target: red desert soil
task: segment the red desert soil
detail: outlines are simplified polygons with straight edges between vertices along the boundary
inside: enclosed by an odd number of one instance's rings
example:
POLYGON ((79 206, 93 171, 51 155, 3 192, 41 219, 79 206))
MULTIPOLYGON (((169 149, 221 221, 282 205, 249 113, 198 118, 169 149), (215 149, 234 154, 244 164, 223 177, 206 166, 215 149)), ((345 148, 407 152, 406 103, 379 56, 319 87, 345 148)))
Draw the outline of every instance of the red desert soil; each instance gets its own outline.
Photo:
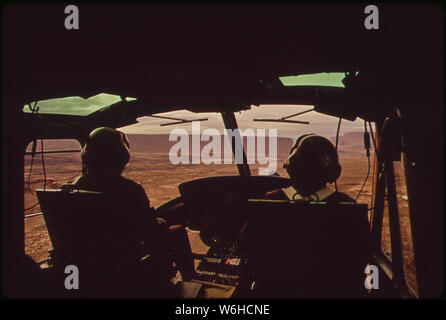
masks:
MULTIPOLYGON (((167 135, 128 135, 131 147, 131 159, 123 175, 138 182, 144 187, 153 207, 157 207, 169 200, 179 196, 177 185, 182 182, 203 177, 223 175, 238 175, 235 164, 209 165, 198 165, 186 164, 174 165, 170 163, 168 153, 170 149, 176 142, 170 142, 167 135)), ((345 192, 355 199, 360 189, 367 172, 367 160, 363 146, 362 133, 345 133, 339 140, 339 157, 343 168, 342 174, 337 183, 339 191, 345 192)), ((68 154, 47 154, 44 159, 46 175, 46 188, 51 189, 58 188, 65 183, 72 180, 80 174, 81 162, 79 153, 68 154)), ((413 261, 412 243, 407 203, 402 197, 406 195, 403 172, 400 162, 395 162, 395 171, 397 179, 398 195, 404 262, 408 283, 416 290, 415 268, 413 261)), ((37 262, 48 258, 48 250, 52 248, 42 215, 25 219, 25 252, 37 262)), ((40 212, 40 205, 27 209, 38 203, 33 190, 45 187, 41 156, 37 154, 33 161, 32 173, 28 183, 31 160, 30 156, 25 156, 24 189, 26 215, 40 212)), ((290 138, 279 138, 277 154, 278 160, 277 171, 282 176, 287 176, 286 171, 281 167, 288 154, 289 149, 293 142, 290 138)), ((44 150, 80 149, 78 142, 67 140, 44 141, 44 150)), ((373 154, 372 152, 370 175, 358 199, 359 203, 366 203, 371 207, 371 197, 373 165, 373 154)), ((199 253, 205 253, 208 248, 201 242, 198 231, 188 230, 193 251, 199 253)), ((387 213, 385 216, 383 224, 382 246, 385 253, 391 257, 390 238, 387 213)), ((251 166, 252 173, 256 175, 259 167, 266 167, 257 163, 251 166)), ((36 150, 40 150, 39 143, 36 150)), ((268 156, 268 147, 266 152, 268 156)))

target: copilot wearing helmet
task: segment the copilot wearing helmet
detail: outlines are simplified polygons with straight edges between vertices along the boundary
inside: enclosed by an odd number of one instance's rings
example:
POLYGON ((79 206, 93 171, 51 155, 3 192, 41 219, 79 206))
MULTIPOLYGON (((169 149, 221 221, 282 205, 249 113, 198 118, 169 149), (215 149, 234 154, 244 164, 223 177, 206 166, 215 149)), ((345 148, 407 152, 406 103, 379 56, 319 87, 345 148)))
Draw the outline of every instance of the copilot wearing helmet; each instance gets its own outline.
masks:
POLYGON ((327 183, 333 183, 339 178, 342 168, 339 162, 337 152, 331 141, 321 136, 314 134, 306 134, 299 137, 290 149, 290 154, 284 166, 288 172, 292 185, 291 187, 273 191, 266 196, 267 198, 278 199, 299 200, 303 199, 308 200, 330 202, 355 202, 352 198, 343 193, 335 191, 327 187, 327 183))

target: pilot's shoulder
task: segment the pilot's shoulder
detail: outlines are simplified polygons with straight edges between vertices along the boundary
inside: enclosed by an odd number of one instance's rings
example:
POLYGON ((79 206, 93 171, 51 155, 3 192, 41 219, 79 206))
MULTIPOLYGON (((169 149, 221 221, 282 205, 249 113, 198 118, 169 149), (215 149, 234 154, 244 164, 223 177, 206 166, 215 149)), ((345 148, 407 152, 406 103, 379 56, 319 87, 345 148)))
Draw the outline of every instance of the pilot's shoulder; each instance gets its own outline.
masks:
POLYGON ((133 180, 120 175, 119 176, 115 176, 116 181, 119 185, 117 189, 121 190, 123 196, 128 197, 132 199, 137 201, 141 200, 147 204, 147 206, 150 206, 150 202, 146 192, 143 186, 137 182, 133 180))
POLYGON ((119 181, 122 184, 129 188, 140 189, 144 190, 144 189, 141 184, 133 180, 123 176, 119 175, 120 176, 115 176, 119 181))

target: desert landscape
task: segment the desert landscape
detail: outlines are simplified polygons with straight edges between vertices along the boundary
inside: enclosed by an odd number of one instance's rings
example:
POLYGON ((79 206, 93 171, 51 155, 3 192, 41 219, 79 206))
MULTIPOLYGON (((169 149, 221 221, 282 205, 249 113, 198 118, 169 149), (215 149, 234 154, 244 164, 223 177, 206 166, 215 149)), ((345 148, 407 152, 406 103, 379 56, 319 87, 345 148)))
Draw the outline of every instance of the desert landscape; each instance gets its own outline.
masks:
MULTIPOLYGON (((147 135, 129 134, 128 138, 131 146, 131 159, 124 172, 124 176, 138 182, 144 187, 153 207, 157 207, 170 200, 179 196, 177 184, 190 180, 210 176, 239 175, 235 164, 212 164, 208 165, 200 164, 185 164, 173 165, 169 160, 169 150, 177 142, 171 142, 168 135, 147 135)), ((41 211, 34 190, 44 188, 45 181, 41 155, 36 154, 32 162, 31 172, 31 156, 25 156, 24 181, 25 213, 25 252, 36 261, 41 261, 48 258, 48 252, 52 247, 42 215, 33 215, 41 211)), ((341 176, 337 182, 338 190, 356 198, 366 176, 367 170, 367 160, 363 146, 363 137, 362 132, 350 132, 340 137, 338 150, 341 164, 343 168, 341 176)), ((404 173, 401 162, 395 162, 395 170, 397 187, 404 261, 404 266, 408 283, 416 290, 416 283, 408 207, 404 179, 404 173)), ((81 173, 81 162, 79 153, 65 153, 61 154, 46 154, 44 159, 47 189, 56 189, 68 182, 75 180, 81 173)), ((277 148, 277 174, 287 177, 287 172, 281 167, 294 140, 283 137, 278 139, 277 148)), ((44 141, 44 151, 56 150, 81 149, 77 141, 60 140, 58 141, 44 141)), ((373 175, 373 153, 372 151, 370 175, 358 199, 359 203, 367 203, 370 209, 373 175)), ((385 254, 391 257, 389 225, 388 226, 387 205, 383 224, 382 247, 385 254)), ((205 253, 208 248, 201 242, 198 232, 193 230, 188 230, 193 252, 200 253, 205 253)), ((250 166, 252 174, 257 175, 258 169, 267 166, 256 163, 250 166)), ((40 143, 37 143, 37 151, 40 151, 40 143)), ((28 151, 32 150, 30 145, 28 151)))

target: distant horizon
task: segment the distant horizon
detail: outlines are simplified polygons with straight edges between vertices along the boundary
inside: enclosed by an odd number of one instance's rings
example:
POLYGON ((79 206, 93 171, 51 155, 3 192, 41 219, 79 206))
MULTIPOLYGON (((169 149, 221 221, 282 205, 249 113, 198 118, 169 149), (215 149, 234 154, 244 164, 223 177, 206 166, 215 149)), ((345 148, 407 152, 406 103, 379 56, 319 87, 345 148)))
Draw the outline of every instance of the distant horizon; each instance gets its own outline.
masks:
MULTIPOLYGON (((170 134, 168 133, 135 133, 129 132, 131 133, 126 133, 126 135, 131 136, 135 136, 140 135, 140 136, 144 135, 148 135, 155 136, 155 135, 162 136, 167 136, 170 134)), ((341 132, 339 136, 350 135, 348 134, 358 133, 362 134, 362 131, 350 131, 348 132, 343 132, 341 135, 341 132)), ((293 137, 287 136, 278 136, 278 138, 289 138, 291 139, 293 137)), ((327 138, 333 138, 336 136, 330 136, 332 137, 327 136, 327 138)))

